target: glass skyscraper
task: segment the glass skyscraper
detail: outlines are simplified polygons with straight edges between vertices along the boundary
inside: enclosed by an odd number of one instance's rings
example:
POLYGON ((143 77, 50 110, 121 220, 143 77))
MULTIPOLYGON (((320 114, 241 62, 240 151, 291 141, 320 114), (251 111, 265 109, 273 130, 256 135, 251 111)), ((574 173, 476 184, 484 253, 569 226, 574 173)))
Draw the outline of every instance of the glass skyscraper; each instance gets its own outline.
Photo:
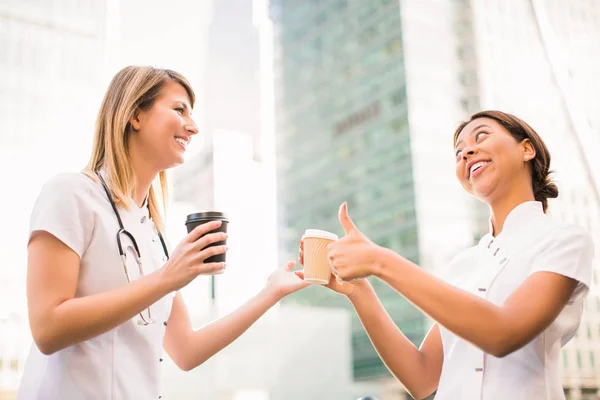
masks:
MULTIPOLYGON (((337 218, 338 205, 347 200, 350 214, 362 231, 378 244, 394 249, 413 261, 419 263, 417 226, 410 138, 408 127, 402 31, 398 1, 391 0, 361 2, 351 6, 347 0, 298 2, 285 0, 271 3, 271 13, 278 31, 280 65, 276 68, 279 85, 276 115, 277 121, 278 187, 284 258, 294 257, 298 247, 298 240, 306 228, 319 228, 343 234, 337 218)), ((422 314, 387 286, 373 280, 380 298, 392 317, 411 341, 418 345, 425 334, 426 324, 422 314)), ((354 317, 352 341, 355 377, 362 378, 384 375, 386 371, 358 320, 354 317)), ((311 287, 291 297, 288 301, 319 306, 350 307, 346 299, 322 287, 311 287)))

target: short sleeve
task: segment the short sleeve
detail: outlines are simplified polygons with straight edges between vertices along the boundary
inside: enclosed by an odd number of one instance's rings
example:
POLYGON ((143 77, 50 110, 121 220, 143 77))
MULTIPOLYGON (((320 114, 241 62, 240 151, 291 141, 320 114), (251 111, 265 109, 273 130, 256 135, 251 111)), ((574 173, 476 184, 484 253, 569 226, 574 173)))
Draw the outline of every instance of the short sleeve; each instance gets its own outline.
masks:
POLYGON ((70 173, 57 175, 44 184, 34 206, 30 219, 29 240, 35 231, 46 231, 58 239, 82 257, 90 242, 93 229, 93 219, 89 201, 89 185, 92 181, 83 174, 70 173))
POLYGON ((577 287, 571 298, 571 302, 584 298, 587 294, 591 285, 592 273, 592 260, 594 256, 594 248, 592 239, 590 234, 578 226, 570 225, 554 231, 548 245, 535 259, 531 269, 530 274, 537 272, 543 271, 556 273, 573 279, 579 282, 577 287))

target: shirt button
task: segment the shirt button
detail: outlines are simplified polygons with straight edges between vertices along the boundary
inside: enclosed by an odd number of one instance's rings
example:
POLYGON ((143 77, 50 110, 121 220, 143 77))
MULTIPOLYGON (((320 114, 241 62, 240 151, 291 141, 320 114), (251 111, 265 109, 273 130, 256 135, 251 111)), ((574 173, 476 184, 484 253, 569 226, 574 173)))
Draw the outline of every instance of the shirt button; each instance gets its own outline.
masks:
POLYGON ((482 372, 483 370, 483 368, 475 368, 475 371, 478 372, 482 372))
POLYGON ((140 223, 144 223, 146 221, 147 217, 145 215, 143 216, 142 217, 140 221, 140 223))
POLYGON ((164 326, 167 326, 167 321, 165 321, 163 322, 164 326))
POLYGON ((164 360, 161 358, 160 357, 159 362, 162 362, 164 360))
POLYGON ((485 292, 486 290, 486 288, 479 288, 477 289, 481 292, 485 292))
POLYGON ((152 239, 152 242, 156 242, 157 238, 155 235, 152 239))

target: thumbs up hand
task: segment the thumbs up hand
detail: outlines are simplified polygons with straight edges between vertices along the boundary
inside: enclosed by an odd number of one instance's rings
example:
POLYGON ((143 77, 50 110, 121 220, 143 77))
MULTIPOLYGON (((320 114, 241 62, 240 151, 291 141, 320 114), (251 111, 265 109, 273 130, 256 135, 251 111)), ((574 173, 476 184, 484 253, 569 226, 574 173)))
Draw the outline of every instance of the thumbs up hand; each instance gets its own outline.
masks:
POLYGON ((376 274, 379 267, 378 259, 382 248, 371 241, 358 229, 348 214, 347 205, 345 202, 340 206, 339 213, 339 217, 340 223, 345 232, 345 236, 337 241, 332 243, 328 247, 328 255, 334 275, 343 281, 348 281, 356 279, 363 278, 376 274))

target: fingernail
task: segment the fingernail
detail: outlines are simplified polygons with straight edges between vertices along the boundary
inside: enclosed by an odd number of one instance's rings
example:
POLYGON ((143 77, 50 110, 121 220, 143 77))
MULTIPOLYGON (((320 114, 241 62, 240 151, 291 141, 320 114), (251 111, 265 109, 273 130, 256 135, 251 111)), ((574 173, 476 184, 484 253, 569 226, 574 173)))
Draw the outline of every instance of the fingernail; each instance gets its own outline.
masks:
POLYGON ((222 269, 225 269, 226 267, 226 263, 222 263, 222 269))

